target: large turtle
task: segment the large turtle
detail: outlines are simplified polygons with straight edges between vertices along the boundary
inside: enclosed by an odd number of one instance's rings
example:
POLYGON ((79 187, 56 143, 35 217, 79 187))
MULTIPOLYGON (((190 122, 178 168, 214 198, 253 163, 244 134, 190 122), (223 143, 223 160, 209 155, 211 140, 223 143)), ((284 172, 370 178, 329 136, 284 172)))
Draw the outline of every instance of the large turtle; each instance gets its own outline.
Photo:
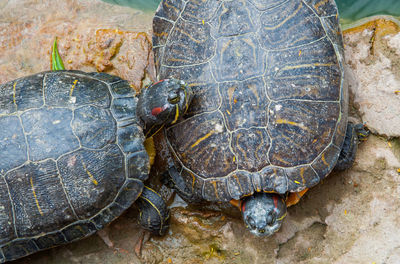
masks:
POLYGON ((140 211, 140 222, 143 227, 161 235, 167 230, 169 213, 161 197, 142 183, 148 178, 149 168, 149 158, 143 144, 147 133, 166 123, 174 121, 178 113, 187 109, 190 91, 180 80, 165 80, 144 89, 138 98, 128 83, 118 77, 102 73, 86 73, 78 71, 56 71, 39 73, 0 85, 0 262, 10 261, 41 250, 80 239, 92 234, 112 221, 136 201, 140 211))
POLYGON ((174 77, 185 81, 193 88, 194 98, 183 120, 166 129, 167 143, 175 161, 169 173, 180 194, 189 201, 222 201, 241 200, 240 206, 246 226, 256 235, 270 235, 278 230, 286 213, 286 207, 298 201, 307 188, 314 186, 327 176, 335 166, 340 169, 349 168, 353 163, 358 140, 356 130, 363 127, 348 124, 348 93, 343 70, 344 55, 341 31, 339 26, 337 8, 333 0, 241 0, 234 1, 212 0, 205 1, 184 0, 163 0, 159 7, 153 21, 153 41, 158 78, 174 77))

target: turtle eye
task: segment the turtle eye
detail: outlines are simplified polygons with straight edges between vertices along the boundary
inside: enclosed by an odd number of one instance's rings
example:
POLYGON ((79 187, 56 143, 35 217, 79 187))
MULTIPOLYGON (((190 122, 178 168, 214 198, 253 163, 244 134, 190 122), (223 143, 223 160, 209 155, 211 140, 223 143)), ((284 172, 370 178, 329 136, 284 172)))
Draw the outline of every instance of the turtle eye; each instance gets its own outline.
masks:
POLYGON ((175 91, 171 91, 170 93, 169 91, 168 98, 168 102, 172 104, 176 104, 180 101, 180 97, 178 93, 175 91))
POLYGON ((251 229, 255 229, 256 228, 254 219, 252 217, 248 216, 247 218, 247 222, 249 225, 251 229))
POLYGON ((271 211, 267 216, 267 217, 266 221, 269 226, 270 226, 274 225, 276 221, 277 215, 275 211, 271 211))

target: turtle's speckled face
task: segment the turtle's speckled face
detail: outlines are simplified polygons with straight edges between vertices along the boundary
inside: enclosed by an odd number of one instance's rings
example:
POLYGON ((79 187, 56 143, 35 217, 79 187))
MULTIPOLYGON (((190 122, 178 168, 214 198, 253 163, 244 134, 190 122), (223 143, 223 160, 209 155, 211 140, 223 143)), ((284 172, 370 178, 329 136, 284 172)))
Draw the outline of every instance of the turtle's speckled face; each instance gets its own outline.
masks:
POLYGON ((145 124, 148 136, 158 131, 163 125, 174 124, 187 110, 193 95, 191 88, 183 81, 175 79, 163 79, 151 85, 147 88, 143 89, 139 98, 138 109, 138 114, 139 116, 145 124))
POLYGON ((258 236, 269 236, 279 230, 283 220, 286 215, 286 205, 284 201, 281 196, 276 194, 262 193, 256 193, 249 197, 245 198, 242 202, 242 215, 247 228, 251 231, 250 232, 258 236))

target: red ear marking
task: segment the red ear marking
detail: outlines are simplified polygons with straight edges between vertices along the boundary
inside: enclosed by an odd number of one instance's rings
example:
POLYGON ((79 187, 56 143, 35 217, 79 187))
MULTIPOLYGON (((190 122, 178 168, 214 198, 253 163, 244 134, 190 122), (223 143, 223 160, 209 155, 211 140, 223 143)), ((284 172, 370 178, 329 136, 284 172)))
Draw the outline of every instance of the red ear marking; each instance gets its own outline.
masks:
POLYGON ((274 204, 274 205, 277 210, 278 204, 278 199, 276 195, 273 196, 274 204))
POLYGON ((244 212, 245 208, 245 202, 243 201, 241 201, 241 212, 244 212))
POLYGON ((163 79, 161 80, 160 80, 157 82, 151 85, 155 85, 168 79, 163 79))
POLYGON ((161 113, 164 109, 161 107, 155 107, 157 108, 153 108, 151 112, 152 115, 155 116, 156 116, 161 113))
POLYGON ((166 109, 167 109, 168 105, 167 104, 162 107, 156 107, 152 109, 151 114, 154 116, 156 116, 162 112, 166 109))

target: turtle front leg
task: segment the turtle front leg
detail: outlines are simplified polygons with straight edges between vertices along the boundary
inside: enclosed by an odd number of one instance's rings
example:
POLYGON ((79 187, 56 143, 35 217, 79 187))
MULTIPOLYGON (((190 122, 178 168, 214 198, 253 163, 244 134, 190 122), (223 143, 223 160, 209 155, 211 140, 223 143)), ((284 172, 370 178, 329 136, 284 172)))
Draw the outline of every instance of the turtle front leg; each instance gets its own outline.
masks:
POLYGON ((359 142, 367 137, 369 133, 362 124, 356 124, 348 123, 345 137, 342 149, 340 153, 339 158, 335 167, 336 170, 344 170, 349 169, 353 165, 355 158, 359 142))
POLYGON ((301 197, 308 191, 308 188, 305 189, 299 192, 289 193, 287 198, 285 202, 287 207, 289 207, 296 204, 300 201, 301 197))
POLYGON ((149 187, 144 186, 143 190, 141 194, 136 203, 139 209, 139 222, 142 227, 147 230, 153 233, 161 236, 168 230, 169 224, 169 218, 170 214, 168 209, 164 201, 160 195, 149 187))
POLYGON ((190 188, 188 188, 183 178, 180 173, 179 173, 175 167, 170 167, 167 172, 166 175, 165 180, 166 180, 165 184, 169 187, 175 189, 179 196, 187 202, 190 203, 196 203, 201 201, 201 198, 197 197, 192 191, 190 188))

